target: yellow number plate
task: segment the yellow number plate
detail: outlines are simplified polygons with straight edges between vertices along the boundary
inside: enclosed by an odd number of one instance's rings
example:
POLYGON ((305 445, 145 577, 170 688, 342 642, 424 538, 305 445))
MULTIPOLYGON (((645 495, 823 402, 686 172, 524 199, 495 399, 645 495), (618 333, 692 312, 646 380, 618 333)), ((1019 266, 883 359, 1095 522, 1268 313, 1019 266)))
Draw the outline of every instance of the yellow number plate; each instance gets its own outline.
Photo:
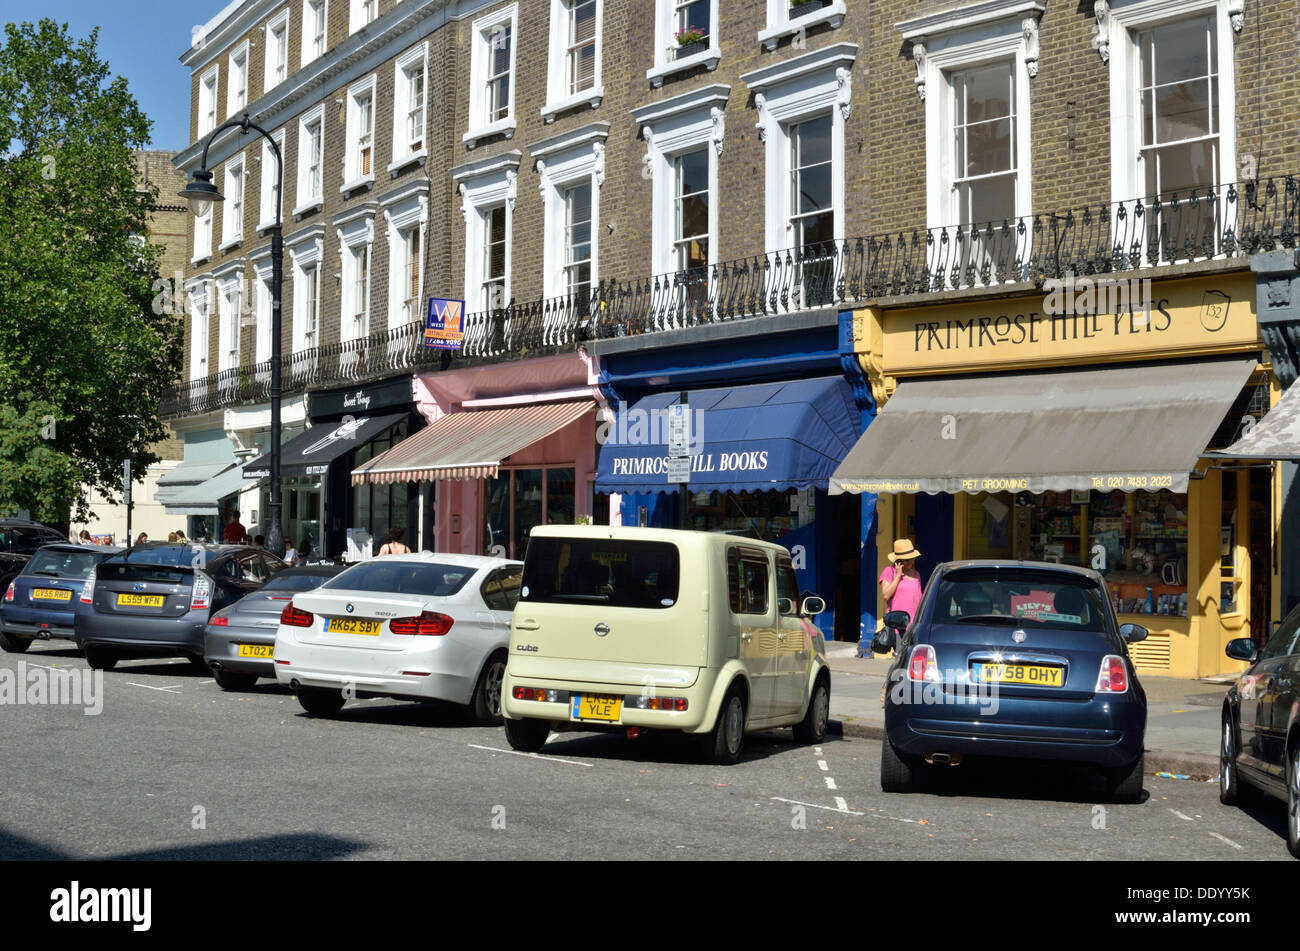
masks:
POLYGON ((238 647, 238 657, 269 659, 273 659, 273 645, 263 645, 241 644, 238 647))
POLYGON ((622 698, 613 696, 591 695, 575 695, 572 699, 572 719, 579 720, 616 721, 621 717, 622 698))
POLYGON ((68 590, 36 588, 32 590, 32 598, 41 600, 70 601, 72 592, 68 590))
POLYGON ((1059 687, 1063 685, 1064 669, 1060 667, 1008 664, 974 664, 975 680, 982 683, 1005 683, 1009 684, 1059 687))
POLYGON ((117 602, 119 606, 138 606, 161 607, 164 603, 164 596, 160 595, 145 595, 129 594, 119 593, 117 602))
POLYGON ((353 618, 337 618, 331 617, 326 619, 325 631, 329 633, 344 633, 376 636, 380 634, 381 621, 353 618))

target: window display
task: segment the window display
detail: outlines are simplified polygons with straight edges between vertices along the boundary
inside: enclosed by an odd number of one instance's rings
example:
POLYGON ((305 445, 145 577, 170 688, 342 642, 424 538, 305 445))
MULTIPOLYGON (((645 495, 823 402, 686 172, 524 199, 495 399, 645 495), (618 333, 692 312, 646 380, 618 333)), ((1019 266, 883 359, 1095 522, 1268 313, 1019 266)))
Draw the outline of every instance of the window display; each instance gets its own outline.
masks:
POLYGON ((774 541, 812 522, 815 514, 815 491, 790 489, 784 492, 697 492, 691 494, 688 512, 688 523, 694 530, 750 533, 761 539, 774 541))

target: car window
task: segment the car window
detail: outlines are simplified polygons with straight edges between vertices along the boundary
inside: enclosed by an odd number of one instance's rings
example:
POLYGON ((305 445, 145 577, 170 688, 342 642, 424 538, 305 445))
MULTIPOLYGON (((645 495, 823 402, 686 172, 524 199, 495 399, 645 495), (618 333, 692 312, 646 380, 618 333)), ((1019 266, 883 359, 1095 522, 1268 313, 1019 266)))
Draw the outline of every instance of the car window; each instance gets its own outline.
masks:
POLYGON ((1267 660, 1288 655, 1295 652, 1298 631, 1300 633, 1300 607, 1296 607, 1284 620, 1278 629, 1268 641, 1261 652, 1258 661, 1267 660))
POLYGON ((43 549, 35 554, 24 569, 24 574, 30 575, 34 574, 69 579, 82 579, 87 578, 99 559, 95 553, 54 549, 43 549))
POLYGON ((524 565, 519 600, 526 602, 548 602, 574 604, 597 604, 615 607, 662 609, 676 605, 679 592, 679 551, 672 543, 544 536, 531 538, 524 565))
POLYGON ((1011 624, 1099 633, 1104 630, 1105 608, 1097 587, 1085 578, 1043 571, 973 568, 950 572, 942 577, 934 600, 931 617, 937 623, 1011 624))
POLYGON ((490 610, 512 611, 519 598, 522 575, 522 566, 512 566, 495 570, 482 585, 481 592, 484 600, 490 610))
POLYGON ((312 590, 320 586, 330 579, 331 575, 316 573, 303 573, 287 570, 278 573, 267 582, 262 590, 278 590, 298 592, 312 590))
MULTIPOLYGON (((0 549, 19 554, 33 554, 44 545, 50 543, 44 539, 41 532, 21 526, 8 527, 0 530, 0 549)), ((62 538, 54 538, 49 541, 58 541, 62 538)))
POLYGON ((728 567, 729 599, 732 612, 736 614, 767 614, 769 569, 766 554, 760 550, 731 548, 728 551, 728 567))
POLYGON ((239 559, 240 566, 247 580, 261 583, 267 579, 267 574, 261 557, 255 553, 239 559))
POLYGON ((476 569, 458 565, 402 561, 391 561, 386 559, 362 563, 346 570, 320 587, 325 588, 443 597, 449 597, 459 592, 476 569))
POLYGON ((96 576, 99 581, 148 582, 170 584, 191 584, 193 575, 192 571, 152 563, 135 564, 115 562, 104 562, 97 567, 96 576))
POLYGON ((790 599, 793 607, 787 616, 799 615, 799 589, 797 576, 790 561, 778 556, 777 563, 777 593, 778 599, 790 599))

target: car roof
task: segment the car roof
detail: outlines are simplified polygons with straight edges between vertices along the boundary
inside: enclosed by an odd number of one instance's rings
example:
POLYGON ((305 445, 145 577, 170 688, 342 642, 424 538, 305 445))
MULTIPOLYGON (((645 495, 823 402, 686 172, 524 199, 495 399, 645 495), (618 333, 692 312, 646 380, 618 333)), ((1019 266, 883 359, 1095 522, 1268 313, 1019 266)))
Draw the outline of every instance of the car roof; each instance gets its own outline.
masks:
POLYGON ((1022 560, 996 559, 969 559, 943 563, 936 568, 944 573, 973 568, 987 568, 1017 570, 1026 569, 1038 572, 1052 572, 1086 579, 1099 584, 1105 583, 1103 576, 1093 569, 1057 563, 1022 560))
POLYGON ((97 553, 107 555, 115 554, 126 550, 121 546, 108 546, 67 542, 44 544, 38 551, 52 550, 97 553))
POLYGON ((788 550, 777 543, 741 535, 695 530, 667 529, 631 526, 582 525, 545 525, 533 527, 530 532, 530 537, 605 539, 616 541, 632 541, 665 542, 681 546, 694 545, 711 545, 716 547, 740 544, 751 547, 758 547, 788 554, 788 550))

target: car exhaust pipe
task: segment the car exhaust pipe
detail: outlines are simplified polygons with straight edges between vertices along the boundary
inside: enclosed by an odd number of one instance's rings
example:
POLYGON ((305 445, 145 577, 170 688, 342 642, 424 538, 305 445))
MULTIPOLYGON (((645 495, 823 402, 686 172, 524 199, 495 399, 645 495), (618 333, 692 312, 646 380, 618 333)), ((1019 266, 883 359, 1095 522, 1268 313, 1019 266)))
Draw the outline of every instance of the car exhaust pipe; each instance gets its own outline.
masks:
POLYGON ((290 686, 292 690, 296 692, 299 690, 300 684, 298 680, 295 678, 290 681, 290 686))
POLYGON ((924 758, 927 763, 938 766, 957 766, 961 765, 963 758, 961 754, 951 754, 944 752, 936 752, 925 756, 924 758))
POLYGON ((218 661, 209 661, 209 667, 215 670, 219 670, 223 669, 222 663, 218 661))

